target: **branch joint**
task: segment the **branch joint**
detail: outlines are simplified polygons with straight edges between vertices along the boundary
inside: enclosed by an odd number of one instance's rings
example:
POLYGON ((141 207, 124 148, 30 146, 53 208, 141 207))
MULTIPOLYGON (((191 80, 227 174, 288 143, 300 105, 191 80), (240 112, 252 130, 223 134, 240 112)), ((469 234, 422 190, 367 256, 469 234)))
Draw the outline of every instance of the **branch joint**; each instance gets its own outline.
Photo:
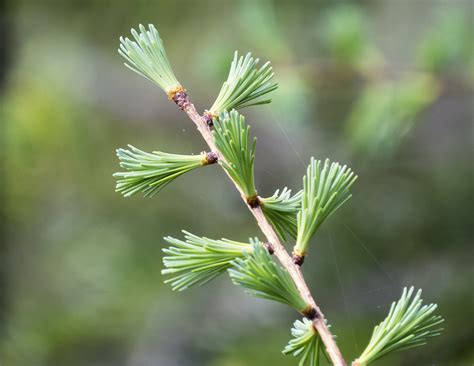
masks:
POLYGON ((169 100, 171 100, 175 102, 182 111, 186 110, 191 104, 188 95, 186 91, 182 86, 179 86, 167 92, 169 100))
POLYGON ((319 316, 317 310, 312 305, 308 305, 302 312, 303 315, 310 320, 314 320, 318 318, 319 316))
POLYGON ((253 209, 257 208, 261 206, 261 202, 259 197, 258 196, 256 192, 255 194, 246 198, 246 201, 249 206, 253 209))
POLYGON ((210 111, 206 110, 203 114, 202 118, 203 118, 209 128, 212 128, 213 126, 213 119, 218 117, 217 114, 214 113, 210 111))
POLYGON ((275 251, 275 248, 273 244, 269 242, 265 242, 267 243, 263 243, 263 245, 267 250, 270 255, 273 255, 275 251))
POLYGON ((301 254, 294 251, 292 254, 292 257, 293 263, 300 267, 303 265, 305 258, 305 254, 301 254))
POLYGON ((203 151, 205 152, 202 152, 203 158, 203 162, 202 160, 203 165, 209 165, 214 164, 218 161, 218 157, 217 153, 213 151, 207 152, 203 151))

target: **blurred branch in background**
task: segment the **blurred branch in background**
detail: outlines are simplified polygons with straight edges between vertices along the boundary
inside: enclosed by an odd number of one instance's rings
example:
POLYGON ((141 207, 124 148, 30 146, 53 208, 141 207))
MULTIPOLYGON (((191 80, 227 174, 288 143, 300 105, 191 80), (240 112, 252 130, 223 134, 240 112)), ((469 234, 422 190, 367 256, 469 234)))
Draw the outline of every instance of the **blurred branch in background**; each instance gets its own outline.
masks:
POLYGON ((472 8, 465 11, 461 8, 453 7, 447 10, 438 12, 436 22, 437 26, 422 39, 417 50, 417 66, 428 71, 436 74, 441 77, 450 75, 454 76, 459 71, 465 77, 473 80, 474 76, 474 53, 472 45, 474 38, 472 26, 472 8))
POLYGON ((404 139, 414 126, 420 113, 428 107, 438 97, 440 90, 435 78, 429 75, 408 75, 406 79, 394 81, 390 80, 370 82, 361 93, 360 99, 355 102, 348 119, 346 130, 354 149, 364 152, 374 157, 382 157, 395 152, 404 139))
POLYGON ((416 61, 412 70, 393 75, 391 70, 396 68, 383 58, 381 51, 377 49, 370 36, 373 32, 368 29, 369 17, 360 6, 346 4, 334 7, 326 13, 326 21, 324 25, 324 40, 337 67, 352 71, 352 75, 360 75, 364 79, 358 97, 354 102, 348 117, 346 132, 355 150, 366 153, 373 157, 385 157, 389 154, 393 154, 413 128, 420 115, 436 101, 442 91, 443 84, 449 81, 449 75, 455 67, 465 70, 464 78, 472 80, 474 52, 471 46, 474 42, 474 36, 469 24, 469 16, 461 9, 451 9, 447 12, 439 12, 435 23, 439 25, 420 41, 414 57, 416 61))
POLYGON ((324 13, 318 27, 321 31, 321 36, 334 63, 338 67, 352 69, 357 72, 370 74, 378 70, 383 65, 384 61, 380 52, 375 45, 370 27, 369 16, 362 7, 355 4, 348 3, 344 3, 330 8, 324 13))

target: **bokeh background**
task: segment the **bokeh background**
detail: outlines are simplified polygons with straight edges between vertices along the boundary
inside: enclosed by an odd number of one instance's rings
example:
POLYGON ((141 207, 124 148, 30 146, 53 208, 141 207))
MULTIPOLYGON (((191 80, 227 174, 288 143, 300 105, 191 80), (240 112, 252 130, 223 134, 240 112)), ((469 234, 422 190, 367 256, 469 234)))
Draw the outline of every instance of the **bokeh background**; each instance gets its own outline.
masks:
POLYGON ((292 1, 90 1, 20 1, 0 2, 0 82, 1 162, 0 365, 5 366, 199 366, 296 365, 296 359, 281 354, 296 314, 283 306, 248 297, 224 275, 204 287, 174 294, 161 277, 163 236, 180 236, 181 229, 210 237, 244 240, 260 232, 221 170, 208 168, 185 175, 153 199, 125 198, 114 192, 112 173, 119 169, 114 150, 130 143, 140 148, 180 153, 199 153, 205 146, 192 124, 155 86, 126 69, 116 51, 119 37, 140 23, 155 23, 164 40, 173 68, 200 110, 210 106, 226 76, 233 50, 250 51, 263 60, 272 60, 279 86, 270 105, 243 110, 258 140, 256 165, 259 194, 268 196, 283 185, 298 190, 310 156, 347 162, 359 175, 352 201, 327 222, 315 238, 303 271, 331 325, 348 360, 361 353, 374 325, 380 321, 405 284, 424 288, 424 299, 438 303, 446 322, 444 335, 423 348, 388 356, 379 365, 470 365, 474 364, 472 175, 474 52, 472 0, 292 1))

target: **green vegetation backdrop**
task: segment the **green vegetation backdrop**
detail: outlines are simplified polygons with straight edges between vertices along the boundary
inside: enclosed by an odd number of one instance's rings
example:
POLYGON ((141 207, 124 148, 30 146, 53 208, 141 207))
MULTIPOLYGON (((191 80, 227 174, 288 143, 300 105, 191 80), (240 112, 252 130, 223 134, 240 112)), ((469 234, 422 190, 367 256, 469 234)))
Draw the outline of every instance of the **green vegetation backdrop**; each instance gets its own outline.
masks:
POLYGON ((153 198, 134 197, 126 199, 114 191, 113 173, 119 169, 114 150, 129 143, 144 151, 159 150, 187 154, 204 150, 204 144, 191 122, 155 86, 124 68, 117 51, 119 37, 140 23, 154 23, 159 29, 175 72, 200 110, 209 107, 219 92, 235 50, 271 61, 280 87, 273 94, 273 104, 245 110, 246 119, 259 140, 255 180, 260 193, 269 196, 288 181, 295 193, 299 188, 310 156, 349 164, 359 176, 351 201, 312 239, 319 243, 309 252, 304 272, 346 355, 353 358, 361 352, 374 325, 382 319, 403 286, 423 287, 425 298, 439 304, 439 312, 445 319, 445 332, 422 349, 395 354, 380 361, 381 365, 472 365, 474 361, 472 230, 472 142, 474 66, 473 5, 472 0, 292 1, 52 1, 14 0, 0 3, 0 179, 0 231, 0 365, 5 366, 78 366, 105 365, 212 366, 295 365, 295 359, 280 352, 288 341, 295 314, 280 306, 247 296, 224 276, 203 287, 176 294, 163 281, 162 248, 168 246, 163 236, 181 237, 180 229, 214 238, 224 236, 245 242, 259 231, 221 170, 207 168, 187 174, 153 198))

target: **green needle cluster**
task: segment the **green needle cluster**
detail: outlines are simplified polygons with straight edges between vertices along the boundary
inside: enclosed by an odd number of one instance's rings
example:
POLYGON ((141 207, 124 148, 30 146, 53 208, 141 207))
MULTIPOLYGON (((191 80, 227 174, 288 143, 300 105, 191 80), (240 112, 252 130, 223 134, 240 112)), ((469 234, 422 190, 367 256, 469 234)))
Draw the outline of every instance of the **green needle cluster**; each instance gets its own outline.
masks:
POLYGON ((126 60, 125 66, 140 75, 153 82, 166 92, 169 93, 175 89, 181 87, 173 72, 169 62, 160 36, 154 25, 150 24, 148 31, 141 23, 139 26, 140 33, 134 29, 130 29, 135 41, 133 41, 128 38, 120 37, 120 47, 118 51, 126 60))
POLYGON ((291 331, 293 337, 283 351, 284 354, 293 354, 293 356, 300 358, 298 366, 317 366, 319 365, 321 350, 321 340, 311 321, 304 317, 302 320, 296 320, 291 331))
POLYGON ((145 197, 150 197, 156 194, 169 183, 181 175, 195 169, 213 162, 206 153, 199 155, 181 155, 159 152, 147 153, 128 144, 129 149, 117 149, 117 155, 120 161, 120 166, 128 171, 122 172, 118 172, 113 175, 117 179, 116 188, 116 192, 121 192, 126 198, 139 192, 143 193, 145 197))
POLYGON ((301 210, 297 216, 297 223, 298 231, 296 244, 294 248, 294 254, 303 257, 306 255, 308 244, 310 240, 320 225, 340 207, 350 199, 351 195, 349 189, 357 178, 348 166, 342 166, 338 163, 332 163, 327 159, 324 163, 311 157, 311 162, 307 169, 307 173, 303 180, 303 190, 301 206, 301 210))
POLYGON ((244 117, 234 110, 229 113, 225 112, 220 113, 219 119, 214 121, 214 127, 213 134, 216 146, 224 157, 226 161, 220 161, 220 163, 245 194, 247 198, 254 198, 257 194, 254 181, 254 164, 256 144, 256 137, 251 141, 250 134, 250 126, 247 125, 244 117))
POLYGON ((232 267, 228 270, 233 283, 246 289, 250 295, 283 303, 288 305, 300 312, 305 312, 307 309, 307 304, 299 293, 292 279, 287 270, 276 264, 266 249, 258 243, 255 243, 253 253, 245 253, 243 258, 238 258, 232 262, 232 267))
POLYGON ((172 289, 182 291, 196 285, 200 286, 208 282, 230 267, 232 261, 239 257, 243 257, 244 253, 249 253, 253 252, 253 247, 251 244, 238 242, 225 239, 215 240, 204 237, 199 237, 183 230, 185 237, 185 241, 166 236, 165 240, 173 246, 162 250, 166 255, 163 259, 163 263, 166 269, 162 270, 162 274, 173 276, 165 281, 165 283, 171 283, 172 289))
POLYGON ((213 104, 209 111, 213 115, 217 116, 220 112, 243 108, 249 106, 270 103, 272 99, 258 99, 269 93, 277 88, 279 84, 271 82, 274 75, 272 68, 268 62, 259 68, 256 67, 260 59, 254 59, 249 52, 245 57, 239 56, 237 51, 235 51, 229 74, 220 91, 216 100, 213 104))
POLYGON ((261 198, 260 201, 263 211, 268 220, 270 221, 282 240, 286 240, 286 234, 289 234, 292 238, 296 239, 297 235, 297 215, 301 208, 301 203, 302 191, 299 191, 291 197, 291 190, 286 187, 281 190, 277 190, 271 197, 265 198, 261 198))
POLYGON ((396 302, 392 303, 388 316, 378 325, 374 329, 372 336, 368 345, 361 355, 353 364, 355 366, 364 366, 386 355, 391 352, 408 349, 424 345, 426 344, 428 338, 440 335, 443 329, 436 327, 445 320, 440 316, 432 314, 438 308, 436 304, 423 305, 423 301, 421 298, 422 289, 418 290, 413 298, 414 290, 414 286, 409 289, 404 288, 400 299, 396 302))

